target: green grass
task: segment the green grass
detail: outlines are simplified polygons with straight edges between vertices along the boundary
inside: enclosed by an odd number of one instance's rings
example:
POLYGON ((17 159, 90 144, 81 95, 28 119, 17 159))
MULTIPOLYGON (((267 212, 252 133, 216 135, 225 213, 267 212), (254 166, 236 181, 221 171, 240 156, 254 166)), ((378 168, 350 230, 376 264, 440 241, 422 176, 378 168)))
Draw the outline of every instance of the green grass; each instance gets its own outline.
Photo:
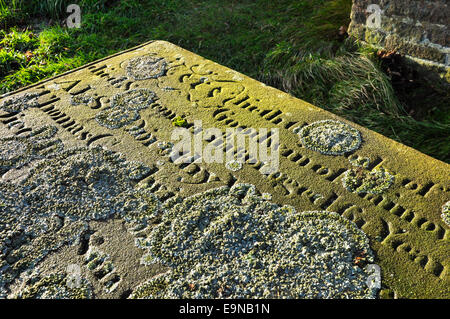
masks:
POLYGON ((86 0, 73 1, 59 0, 0 0, 0 93, 8 92, 152 39, 166 40, 288 92, 296 96, 415 148, 438 159, 450 162, 450 115, 448 94, 438 92, 425 83, 417 82, 416 86, 404 87, 393 86, 372 49, 338 37, 339 27, 348 25, 351 0, 309 0, 251 1, 187 0, 183 1, 129 0, 102 1, 86 0), (81 5, 82 12, 82 29, 67 29, 61 24, 68 15, 65 11, 66 5, 75 2, 81 5))
POLYGON ((450 162, 450 92, 440 92, 428 83, 415 79, 414 84, 392 85, 391 80, 383 71, 383 66, 374 49, 357 43, 350 39, 340 42, 336 32, 340 20, 348 24, 349 1, 345 0, 319 1, 329 6, 316 6, 310 19, 302 24, 307 31, 295 33, 296 23, 289 23, 284 26, 284 33, 292 35, 276 45, 266 56, 263 80, 309 102, 341 116, 448 163, 450 162), (331 21, 331 23, 319 23, 319 21, 331 21))

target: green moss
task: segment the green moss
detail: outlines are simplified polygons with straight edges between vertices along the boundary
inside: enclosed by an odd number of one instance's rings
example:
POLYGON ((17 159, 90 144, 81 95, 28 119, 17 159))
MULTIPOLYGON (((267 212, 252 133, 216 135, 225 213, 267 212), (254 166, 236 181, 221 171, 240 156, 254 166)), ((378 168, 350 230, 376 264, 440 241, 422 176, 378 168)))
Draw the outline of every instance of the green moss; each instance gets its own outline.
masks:
POLYGON ((188 124, 186 120, 183 118, 179 116, 175 117, 172 121, 173 126, 180 127, 187 127, 188 124))
POLYGON ((376 29, 367 28, 366 26, 365 31, 365 41, 370 44, 376 45, 378 46, 383 45, 384 39, 385 41, 385 37, 384 33, 376 29))

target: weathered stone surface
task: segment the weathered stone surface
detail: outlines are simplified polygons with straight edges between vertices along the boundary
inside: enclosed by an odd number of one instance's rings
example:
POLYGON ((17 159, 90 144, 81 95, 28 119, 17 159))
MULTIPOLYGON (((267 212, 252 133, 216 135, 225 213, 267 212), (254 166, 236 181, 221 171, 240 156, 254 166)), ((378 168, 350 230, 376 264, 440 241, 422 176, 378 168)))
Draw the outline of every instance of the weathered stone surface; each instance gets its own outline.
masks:
MULTIPOLYGON (((374 297, 447 298, 450 294, 450 229, 448 225, 448 203, 450 199, 449 165, 432 158, 291 96, 164 41, 154 41, 1 97, 0 106, 0 295, 11 297, 208 297, 246 296, 263 297, 374 297), (203 128, 279 128, 280 170, 269 175, 262 174, 263 165, 247 156, 244 162, 212 163, 200 162, 175 164, 169 156, 173 143, 171 135, 174 128, 184 126, 194 133, 194 121, 202 120, 203 128), (364 281, 370 277, 369 262, 381 266, 381 290, 368 288, 364 281), (78 265, 81 271, 80 288, 63 286, 71 275, 67 265, 78 265), (219 253, 220 264, 208 261, 219 253), (305 279, 290 282, 290 275, 305 279)), ((202 141, 207 146, 220 140, 202 141)))
POLYGON ((415 0, 397 0, 393 1, 383 0, 353 0, 353 4, 349 32, 356 38, 376 46, 385 48, 389 50, 395 50, 404 55, 422 76, 442 84, 446 87, 450 85, 448 75, 450 68, 450 6, 446 0, 431 1, 415 0), (379 27, 367 25, 367 19, 371 14, 367 8, 373 4, 378 5, 382 11, 379 27))

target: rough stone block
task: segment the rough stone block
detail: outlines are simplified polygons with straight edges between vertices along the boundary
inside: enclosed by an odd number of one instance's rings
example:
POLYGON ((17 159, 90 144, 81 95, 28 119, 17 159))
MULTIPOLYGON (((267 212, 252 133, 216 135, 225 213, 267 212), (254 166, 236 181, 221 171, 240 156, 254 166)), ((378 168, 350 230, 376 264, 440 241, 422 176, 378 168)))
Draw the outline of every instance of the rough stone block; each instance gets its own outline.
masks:
POLYGON ((445 89, 449 86, 448 77, 450 61, 450 50, 449 46, 450 34, 448 27, 450 23, 450 5, 445 1, 422 1, 400 0, 394 1, 376 0, 353 0, 353 4, 349 32, 355 38, 376 46, 391 50, 395 50, 404 55, 422 76, 431 81, 442 84, 445 89), (376 26, 366 24, 368 17, 372 14, 366 9, 373 4, 378 5, 380 9, 379 15, 380 24, 376 26))
POLYGON ((448 205, 450 198, 449 165, 204 58, 164 41, 153 41, 1 97, 0 102, 0 294, 10 297, 181 297, 352 297, 447 298, 450 294, 450 235, 448 205), (218 137, 229 129, 242 129, 249 134, 249 143, 258 137, 250 130, 268 129, 272 134, 259 141, 279 154, 279 170, 267 173, 264 161, 252 157, 248 148, 241 149, 242 161, 206 162, 200 151, 188 157, 192 162, 175 162, 171 156, 178 142, 171 139, 175 129, 181 129, 195 140, 206 128, 216 128, 216 134, 199 140, 204 150, 212 145, 229 153, 237 150, 218 137), (375 264, 381 268, 381 287, 378 279, 375 264))

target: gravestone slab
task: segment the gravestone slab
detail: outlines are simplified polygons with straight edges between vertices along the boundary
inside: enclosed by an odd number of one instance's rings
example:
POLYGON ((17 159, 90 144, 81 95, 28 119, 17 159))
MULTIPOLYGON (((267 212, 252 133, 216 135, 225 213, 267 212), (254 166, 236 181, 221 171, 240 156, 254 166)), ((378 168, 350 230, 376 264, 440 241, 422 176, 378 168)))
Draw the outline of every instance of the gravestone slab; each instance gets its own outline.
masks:
POLYGON ((449 165, 211 61, 164 41, 154 41, 0 97, 0 245, 0 295, 4 297, 116 298, 131 297, 286 297, 309 298, 317 297, 448 298, 450 293, 449 165), (200 120, 203 129, 216 128, 225 135, 228 129, 242 129, 254 141, 257 137, 251 129, 267 129, 270 133, 261 142, 279 155, 279 168, 268 172, 263 161, 252 157, 248 149, 241 149, 244 161, 220 161, 209 163, 193 152, 190 162, 178 162, 171 157, 177 141, 172 140, 172 132, 182 127, 201 143, 203 150, 212 145, 228 153, 236 151, 217 136, 201 137, 200 120), (381 287, 376 270, 381 270, 381 287))

